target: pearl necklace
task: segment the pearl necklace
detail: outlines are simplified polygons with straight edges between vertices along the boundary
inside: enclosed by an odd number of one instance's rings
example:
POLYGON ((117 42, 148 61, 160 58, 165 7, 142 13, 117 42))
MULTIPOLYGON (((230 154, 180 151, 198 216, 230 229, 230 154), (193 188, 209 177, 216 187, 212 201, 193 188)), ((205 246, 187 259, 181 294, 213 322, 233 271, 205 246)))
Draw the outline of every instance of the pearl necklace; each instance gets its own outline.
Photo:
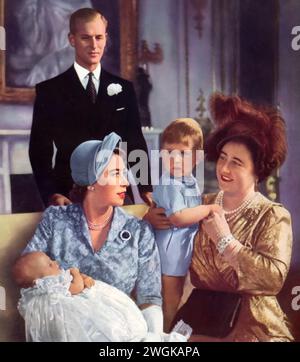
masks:
POLYGON ((113 208, 109 215, 104 221, 103 223, 99 224, 94 223, 87 219, 87 222, 89 230, 94 230, 98 231, 102 229, 108 224, 112 217, 113 213, 113 208))
POLYGON ((251 197, 247 199, 240 205, 236 208, 232 210, 228 211, 225 211, 224 208, 223 203, 224 191, 220 191, 217 196, 216 199, 216 203, 221 206, 224 211, 225 216, 227 220, 227 221, 231 221, 233 219, 251 204, 252 201, 254 200, 258 193, 257 192, 251 197))

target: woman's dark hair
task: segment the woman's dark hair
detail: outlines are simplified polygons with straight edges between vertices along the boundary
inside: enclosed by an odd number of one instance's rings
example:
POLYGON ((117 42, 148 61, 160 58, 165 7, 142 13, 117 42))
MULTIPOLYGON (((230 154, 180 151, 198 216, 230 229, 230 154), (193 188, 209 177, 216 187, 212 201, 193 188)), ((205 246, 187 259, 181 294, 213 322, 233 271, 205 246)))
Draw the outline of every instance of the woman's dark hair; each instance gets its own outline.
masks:
MULTIPOLYGON (((83 202, 87 192, 87 186, 82 186, 75 184, 73 184, 73 187, 69 194, 69 196, 70 200, 74 203, 81 203, 83 202)), ((115 149, 114 149, 113 153, 118 155, 123 156, 125 155, 123 151, 121 149, 117 148, 115 149)))
POLYGON ((245 100, 237 96, 226 96, 217 92, 211 97, 210 104, 211 112, 216 124, 216 128, 208 138, 205 147, 206 156, 207 160, 216 162, 223 146, 230 141, 244 144, 251 153, 254 164, 255 172, 260 182, 270 175, 273 170, 281 166, 285 159, 287 152, 287 147, 285 127, 285 123, 279 111, 269 107, 256 106, 245 100))

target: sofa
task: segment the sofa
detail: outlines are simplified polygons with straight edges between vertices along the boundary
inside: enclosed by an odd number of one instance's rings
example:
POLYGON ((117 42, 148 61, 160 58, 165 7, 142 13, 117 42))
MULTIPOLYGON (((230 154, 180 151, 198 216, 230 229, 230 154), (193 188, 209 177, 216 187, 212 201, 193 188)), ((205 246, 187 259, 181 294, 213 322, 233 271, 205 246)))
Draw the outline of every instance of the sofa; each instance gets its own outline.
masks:
MULTIPOLYGON (((26 214, 20 214, 0 215, 0 342, 9 341, 25 341, 24 331, 25 331, 23 318, 19 315, 16 307, 19 296, 19 289, 11 278, 11 268, 14 262, 33 235, 38 223, 41 219, 42 213, 30 213, 26 214)), ((132 205, 123 207, 127 212, 138 217, 143 217, 147 210, 147 205, 132 205)))
MULTIPOLYGON (((26 214, 22 214, 0 215, 0 342, 9 341, 25 341, 24 329, 24 321, 20 316, 16 308, 19 295, 19 289, 12 280, 10 270, 15 260, 24 248, 26 244, 31 238, 39 221, 43 213, 30 213, 26 214)), ((292 293, 293 288, 300 285, 300 273, 299 268, 295 269, 291 269, 285 284, 278 296, 279 301, 283 309, 288 316, 291 323, 291 328, 296 341, 300 341, 300 302, 298 302, 299 310, 292 309, 292 301, 295 297, 292 293)), ((127 212, 138 217, 143 217, 147 210, 147 206, 143 205, 131 205, 123 207, 127 212)), ((189 278, 187 278, 181 303, 182 304, 186 301, 193 287, 190 283, 189 278)))

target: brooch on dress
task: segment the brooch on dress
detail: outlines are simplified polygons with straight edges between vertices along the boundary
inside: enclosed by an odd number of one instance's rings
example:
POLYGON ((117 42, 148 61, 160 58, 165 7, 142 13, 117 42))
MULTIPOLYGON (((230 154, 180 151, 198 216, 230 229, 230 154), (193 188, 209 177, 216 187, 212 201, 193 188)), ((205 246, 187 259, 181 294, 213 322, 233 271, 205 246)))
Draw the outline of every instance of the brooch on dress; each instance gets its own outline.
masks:
POLYGON ((126 241, 130 240, 131 236, 132 236, 130 232, 127 230, 122 230, 119 234, 120 239, 124 242, 128 242, 126 241))

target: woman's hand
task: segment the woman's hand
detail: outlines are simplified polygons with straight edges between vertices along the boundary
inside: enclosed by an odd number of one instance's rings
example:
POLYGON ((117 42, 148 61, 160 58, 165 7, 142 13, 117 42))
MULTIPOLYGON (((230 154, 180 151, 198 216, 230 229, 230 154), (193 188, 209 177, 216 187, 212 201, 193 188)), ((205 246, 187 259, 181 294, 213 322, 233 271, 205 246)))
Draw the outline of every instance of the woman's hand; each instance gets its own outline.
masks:
POLYGON ((212 213, 216 212, 215 213, 223 214, 223 212, 224 212, 222 207, 216 204, 209 204, 211 205, 206 205, 210 207, 210 212, 212 213))
POLYGON ((149 207, 153 206, 152 192, 143 192, 145 193, 140 193, 140 195, 142 199, 149 207))
POLYGON ((71 200, 64 196, 65 195, 58 194, 54 194, 50 197, 49 202, 49 207, 50 205, 55 206, 65 206, 71 204, 72 204, 71 200))
POLYGON ((203 229, 207 234, 212 241, 216 244, 222 237, 227 236, 232 233, 231 232, 229 226, 225 218, 225 215, 223 211, 223 213, 219 213, 213 212, 207 218, 203 220, 202 225, 203 229))
POLYGON ((165 214, 165 210, 162 208, 158 208, 154 207, 149 209, 147 213, 144 217, 143 219, 150 223, 155 229, 169 229, 172 225, 172 224, 165 214))

